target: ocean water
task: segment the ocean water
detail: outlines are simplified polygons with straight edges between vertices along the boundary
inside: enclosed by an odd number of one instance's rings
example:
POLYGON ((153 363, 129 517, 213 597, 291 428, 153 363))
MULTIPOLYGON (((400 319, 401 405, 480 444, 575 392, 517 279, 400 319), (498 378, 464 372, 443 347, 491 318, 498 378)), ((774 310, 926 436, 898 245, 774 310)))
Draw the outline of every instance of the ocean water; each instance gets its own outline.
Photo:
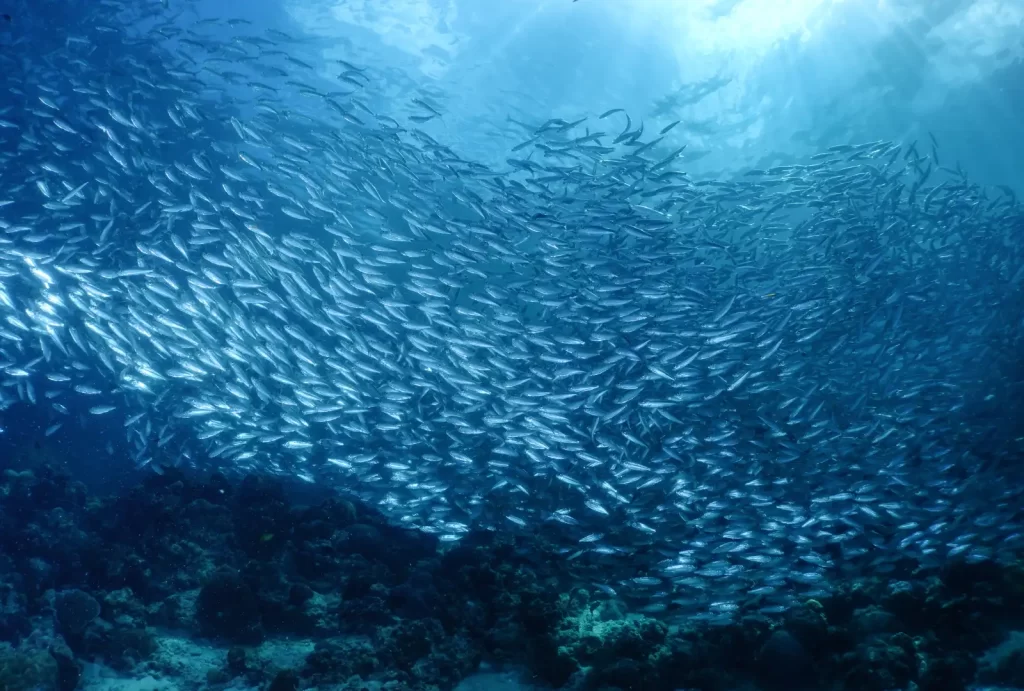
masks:
POLYGON ((1023 369, 1024 157, 1024 4, 1016 0, 596 0, 24 1, 0 7, 0 593, 0 688, 271 688, 888 689, 1021 686, 1023 369))

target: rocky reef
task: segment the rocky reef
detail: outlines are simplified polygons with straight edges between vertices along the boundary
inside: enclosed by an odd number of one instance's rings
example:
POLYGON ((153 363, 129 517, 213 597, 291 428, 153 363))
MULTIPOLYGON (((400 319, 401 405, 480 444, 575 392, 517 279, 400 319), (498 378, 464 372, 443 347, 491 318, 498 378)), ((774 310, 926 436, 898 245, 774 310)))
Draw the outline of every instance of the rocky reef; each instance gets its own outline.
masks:
POLYGON ((1024 564, 955 561, 932 569, 911 562, 884 576, 865 575, 838 584, 830 597, 808 601, 775 617, 743 610, 728 624, 644 615, 568 573, 552 542, 540 533, 530 536, 471 533, 459 543, 444 546, 427 535, 391 526, 371 508, 338 497, 303 503, 271 479, 253 476, 234 482, 219 474, 196 478, 171 469, 152 474, 130 490, 98 498, 68 476, 44 465, 0 476, 0 690, 88 689, 88 674, 98 668, 128 677, 173 681, 178 689, 386 689, 426 691, 455 689, 483 668, 514 669, 533 687, 603 691, 698 689, 702 691, 832 689, 839 691, 958 691, 976 684, 1024 687, 1024 600, 1024 564))

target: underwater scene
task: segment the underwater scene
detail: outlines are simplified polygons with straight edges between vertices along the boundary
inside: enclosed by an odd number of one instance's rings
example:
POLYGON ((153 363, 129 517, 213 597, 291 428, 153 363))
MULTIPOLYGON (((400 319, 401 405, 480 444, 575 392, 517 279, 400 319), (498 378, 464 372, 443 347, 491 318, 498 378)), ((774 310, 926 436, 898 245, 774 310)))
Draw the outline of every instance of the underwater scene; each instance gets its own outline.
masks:
POLYGON ((1024 0, 0 0, 0 691, 987 691, 1024 685, 1024 0))

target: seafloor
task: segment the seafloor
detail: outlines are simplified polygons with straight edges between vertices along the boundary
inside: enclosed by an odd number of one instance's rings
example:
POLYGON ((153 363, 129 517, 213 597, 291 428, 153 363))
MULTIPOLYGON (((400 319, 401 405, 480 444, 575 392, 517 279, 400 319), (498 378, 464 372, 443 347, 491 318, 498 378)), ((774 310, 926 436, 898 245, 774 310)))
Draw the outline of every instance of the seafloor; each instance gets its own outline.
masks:
POLYGON ((607 690, 707 690, 955 691, 975 686, 1024 687, 1024 564, 952 562, 940 568, 912 567, 902 579, 864 577, 837 585, 833 597, 809 601, 775 620, 752 612, 726 625, 662 621, 632 613, 582 586, 569 586, 562 561, 543 538, 478 533, 442 550, 424 536, 389 526, 376 512, 345 500, 304 501, 266 478, 248 477, 235 483, 218 474, 198 478, 171 469, 109 496, 95 496, 81 483, 45 464, 29 469, 5 471, 0 481, 0 691, 95 689, 135 691, 186 689, 292 689, 504 691, 553 688, 607 690))

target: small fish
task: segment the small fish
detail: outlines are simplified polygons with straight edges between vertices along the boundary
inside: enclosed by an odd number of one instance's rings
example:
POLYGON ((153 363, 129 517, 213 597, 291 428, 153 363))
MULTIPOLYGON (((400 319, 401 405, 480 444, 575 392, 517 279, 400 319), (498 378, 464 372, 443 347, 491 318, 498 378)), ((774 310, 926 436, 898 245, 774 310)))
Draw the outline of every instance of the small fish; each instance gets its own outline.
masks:
POLYGON ((171 463, 338 486, 401 525, 455 544, 474 529, 546 535, 574 574, 602 597, 621 598, 647 613, 717 624, 754 611, 772 618, 830 588, 842 570, 894 575, 904 562, 937 569, 948 559, 1008 559, 1022 540, 1020 484, 1005 481, 1020 454, 1019 304, 1011 297, 1024 279, 1021 203, 1009 180, 990 188, 963 166, 939 159, 938 139, 829 141, 826 130, 812 132, 799 144, 750 167, 732 152, 728 127, 680 115, 727 83, 727 78, 684 85, 640 118, 623 107, 567 115, 521 99, 514 114, 468 113, 459 98, 427 80, 405 79, 401 113, 391 112, 396 88, 382 55, 346 56, 327 83, 303 39, 231 19, 174 20, 141 3, 83 3, 72 30, 52 16, 55 42, 15 40, 17 67, 4 73, 12 98, 0 110, 0 410, 31 406, 51 421, 44 435, 65 437, 77 409, 125 420, 103 443, 159 475, 171 463), (686 148, 691 137, 721 144, 714 167, 694 165, 711 150, 686 148), (123 26, 147 26, 154 41, 117 40, 123 26), (513 136, 496 148, 467 145, 507 132, 513 136))

